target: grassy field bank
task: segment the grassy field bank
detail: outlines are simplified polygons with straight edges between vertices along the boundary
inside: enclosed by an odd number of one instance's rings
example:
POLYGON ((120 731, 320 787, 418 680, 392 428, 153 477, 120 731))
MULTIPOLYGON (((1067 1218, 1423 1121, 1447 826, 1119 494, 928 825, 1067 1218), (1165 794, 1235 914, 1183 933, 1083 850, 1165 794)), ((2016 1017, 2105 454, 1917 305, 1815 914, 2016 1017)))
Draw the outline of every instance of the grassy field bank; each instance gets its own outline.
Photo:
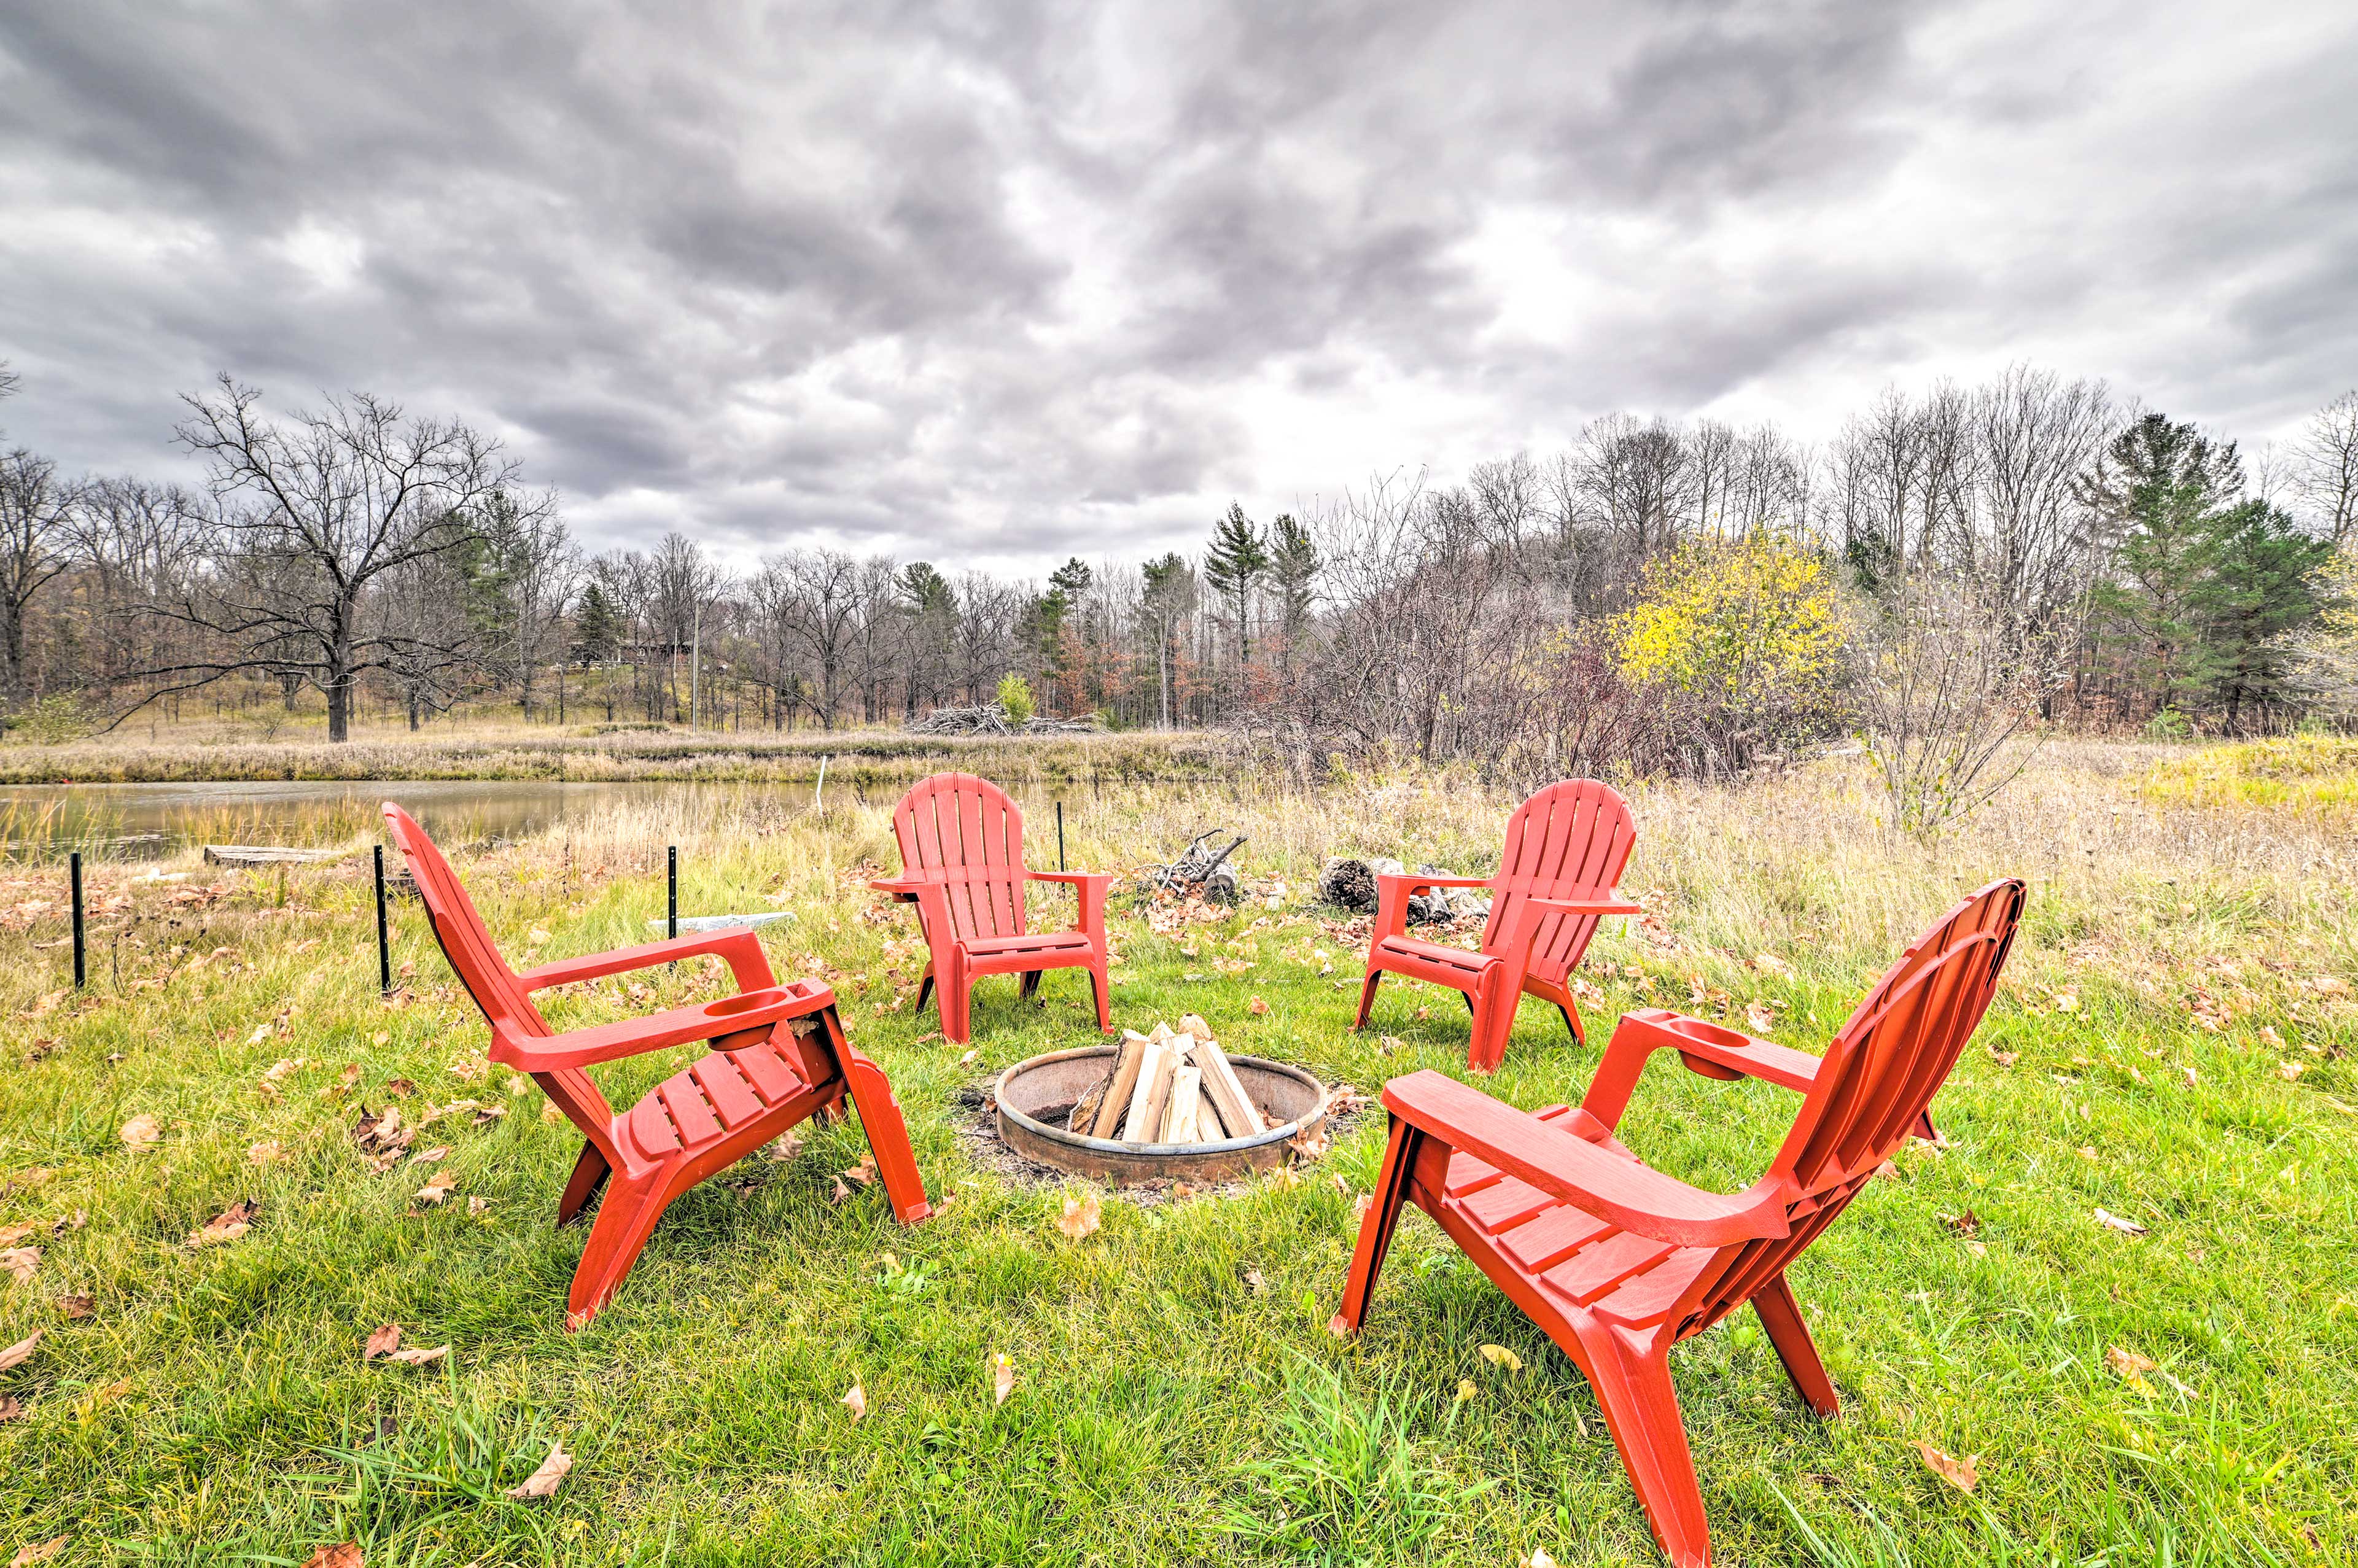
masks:
POLYGON ((1020 740, 913 735, 892 730, 784 733, 503 725, 441 727, 416 734, 387 729, 362 731, 348 743, 331 744, 313 734, 274 740, 195 730, 149 741, 126 734, 47 746, 18 740, 0 745, 0 784, 324 780, 560 780, 569 782, 811 782, 827 756, 829 779, 848 783, 907 781, 944 769, 983 772, 1013 783, 1100 779, 1120 782, 1213 776, 1234 766, 1227 744, 1206 732, 1098 734, 1020 740))
MULTIPOLYGON (((662 907, 662 845, 682 845, 686 910, 791 909, 766 938, 781 969, 833 976, 853 1035, 892 1073, 941 1218, 903 1231, 873 1191, 831 1205, 832 1176, 863 1152, 856 1128, 817 1132, 792 1160, 752 1162, 676 1206, 614 1305, 580 1336, 562 1331, 562 1297, 582 1235, 549 1225, 578 1140, 500 1069, 411 905, 397 914, 397 959, 416 971, 399 1005, 376 998, 364 862, 288 876, 100 868, 91 994, 66 991, 59 874, 18 867, 0 877, 0 1229, 39 1254, 23 1281, 0 1272, 0 1346, 41 1336, 0 1390, 0 1552, 64 1537, 53 1563, 293 1562, 349 1538, 375 1563, 1361 1562, 1649 1563, 1653 1550, 1585 1381, 1422 1217, 1411 1216, 1357 1346, 1325 1335, 1383 1130, 1373 1115, 1296 1181, 1149 1206, 1106 1195, 1103 1229, 1075 1242, 1055 1226, 1067 1188, 1026 1188, 969 1160, 952 1123, 998 1068, 1085 1034, 1086 984, 1055 975, 1036 1008, 986 982, 969 1061, 909 1006, 922 958, 910 918, 856 890, 892 853, 882 809, 805 810, 722 785, 460 863, 517 962, 641 941, 662 907), (506 1110, 437 1121, 447 1160, 371 1174, 346 1134, 362 1105, 416 1115, 466 1098, 506 1110), (423 1368, 362 1363, 362 1336, 386 1324, 449 1357, 423 1368), (505 1498, 557 1439, 579 1463, 546 1505, 505 1498), (190 1234, 243 1200, 260 1205, 235 1239, 192 1249, 190 1234), (989 1357, 1011 1357, 1015 1391, 994 1407, 989 1357), (457 1177, 438 1206, 413 1197, 434 1168, 457 1177)), ((1748 1314, 1681 1348, 1673 1361, 1723 1563, 2325 1563, 2358 1552, 2358 1234, 2351 838, 2338 811, 2157 789, 2176 751, 2082 744, 2051 749, 1986 817, 1934 847, 1886 838, 1866 773, 1843 761, 1741 786, 1635 789, 1640 843, 1627 882, 1651 917, 1607 926, 1584 972, 1615 1010, 1651 1001, 1746 1019, 1790 1044, 1819 1044, 1898 946, 1964 889, 2011 871, 2034 889, 2005 991, 1937 1106, 1953 1148, 1909 1152, 1795 1269, 1796 1286, 1847 1404, 1831 1423, 1806 1417, 1748 1314), (1933 1476, 1917 1444, 1979 1459, 1970 1498, 1933 1476)), ((1239 800, 1228 787, 1107 790, 1067 821, 1074 865, 1122 869, 1220 822, 1251 834, 1243 860, 1278 901, 1196 925, 1117 917, 1119 1022, 1204 1012, 1235 1048, 1301 1061, 1363 1089, 1417 1066, 1462 1074, 1466 1016, 1454 997, 1389 985, 1370 1033, 1348 1034, 1361 942, 1302 902, 1322 857, 1351 849, 1485 869, 1509 802, 1456 779, 1416 776, 1239 800)), ((1658 1063, 1624 1129, 1648 1158, 1704 1185, 1748 1181, 1790 1119, 1780 1090, 1698 1080, 1658 1063)), ((1491 1090, 1526 1108, 1579 1096, 1595 1063, 1531 1005, 1491 1090)), ((662 1056, 600 1070, 618 1104, 677 1065, 662 1056)), ((642 1007, 607 985, 565 1002, 560 1025, 642 1007)), ((644 978, 669 1000, 718 984, 687 968, 644 978)))

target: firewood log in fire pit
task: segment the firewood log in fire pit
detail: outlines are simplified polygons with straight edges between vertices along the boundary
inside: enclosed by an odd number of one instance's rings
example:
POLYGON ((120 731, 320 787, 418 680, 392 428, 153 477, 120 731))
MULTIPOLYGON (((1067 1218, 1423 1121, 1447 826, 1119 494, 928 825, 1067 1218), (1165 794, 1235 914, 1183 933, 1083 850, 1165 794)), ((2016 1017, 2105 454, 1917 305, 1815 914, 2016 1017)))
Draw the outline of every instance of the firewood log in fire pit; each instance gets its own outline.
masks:
POLYGON ((1176 1030, 1161 1022, 1146 1035, 1127 1030, 1107 1073, 1078 1098, 1066 1121, 1067 1130, 1082 1135, 1136 1144, 1186 1144, 1256 1137, 1273 1124, 1262 1114, 1201 1016, 1186 1014, 1176 1030))

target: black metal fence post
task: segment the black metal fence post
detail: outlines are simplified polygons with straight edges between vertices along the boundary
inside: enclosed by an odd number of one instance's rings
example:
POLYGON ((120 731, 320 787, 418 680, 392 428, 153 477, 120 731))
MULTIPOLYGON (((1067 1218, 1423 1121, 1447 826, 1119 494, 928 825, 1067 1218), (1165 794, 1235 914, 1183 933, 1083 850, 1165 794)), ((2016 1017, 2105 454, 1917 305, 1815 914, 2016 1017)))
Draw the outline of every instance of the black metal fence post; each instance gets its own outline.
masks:
POLYGON ((678 863, 676 845, 668 847, 667 938, 676 938, 678 934, 678 888, 677 883, 678 863))
POLYGON ((1065 861, 1065 820, 1064 803, 1059 799, 1055 802, 1056 811, 1057 833, 1060 872, 1067 870, 1065 861))
POLYGON ((391 994, 393 984, 389 950, 389 936, 384 866, 382 845, 373 846, 377 946, 379 953, 381 994, 391 994))
POLYGON ((70 870, 74 985, 76 989, 83 988, 86 981, 86 935, 83 886, 82 858, 78 850, 70 855, 70 870))

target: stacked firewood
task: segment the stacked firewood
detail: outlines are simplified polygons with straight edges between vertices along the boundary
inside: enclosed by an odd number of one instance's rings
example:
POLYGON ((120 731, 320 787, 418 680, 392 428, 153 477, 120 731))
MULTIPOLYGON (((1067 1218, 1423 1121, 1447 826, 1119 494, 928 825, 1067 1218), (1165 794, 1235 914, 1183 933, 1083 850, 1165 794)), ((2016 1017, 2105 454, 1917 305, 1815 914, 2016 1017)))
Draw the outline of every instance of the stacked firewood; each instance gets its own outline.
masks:
POLYGON ((1271 1128, 1200 1015, 1186 1014, 1176 1030, 1161 1022, 1147 1034, 1126 1030, 1109 1073, 1085 1092, 1071 1110, 1066 1127, 1073 1132, 1134 1144, 1198 1144, 1257 1136, 1271 1128))

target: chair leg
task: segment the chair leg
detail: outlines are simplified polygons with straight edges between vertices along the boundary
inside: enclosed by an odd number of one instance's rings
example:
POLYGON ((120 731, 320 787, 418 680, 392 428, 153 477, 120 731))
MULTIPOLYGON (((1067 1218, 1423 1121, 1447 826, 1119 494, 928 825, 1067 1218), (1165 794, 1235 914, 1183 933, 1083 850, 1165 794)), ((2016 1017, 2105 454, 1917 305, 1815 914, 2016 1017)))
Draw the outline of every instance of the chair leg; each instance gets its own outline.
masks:
POLYGON ((1114 1033, 1109 1008, 1109 981, 1107 966, 1102 958, 1089 967, 1088 971, 1100 1033, 1110 1034, 1114 1033))
POLYGON ((1363 1327, 1374 1284, 1408 1195, 1422 1133, 1404 1119, 1394 1118, 1374 1197, 1362 1221, 1341 1304, 1327 1326, 1338 1337, 1355 1335, 1363 1327))
POLYGON ((1931 1117, 1928 1109, 1920 1114, 1911 1130, 1911 1138, 1924 1141, 1938 1144, 1942 1141, 1942 1138, 1931 1117))
POLYGON ((904 1121, 885 1074, 871 1061, 847 1045, 841 1057, 847 1080, 882 1181, 896 1217, 903 1224, 914 1225, 932 1215, 904 1121))
POLYGON ((970 1043, 973 977, 955 971, 944 978, 939 989, 939 1004, 942 1033, 946 1042, 962 1044, 970 1043))
POLYGON ((1362 995, 1357 1018, 1353 1027, 1354 1031, 1362 1030, 1367 1026, 1373 1002, 1384 971, 1371 967, 1364 979, 1362 995))
POLYGON ((1029 1000, 1039 989, 1042 979, 1042 970, 1023 971, 1020 977, 1019 1000, 1029 1000))
POLYGON ((611 1173, 611 1167, 594 1143, 585 1142, 575 1168, 560 1197, 557 1223, 561 1227, 572 1222, 603 1185, 611 1173))
POLYGON ((1707 1568, 1710 1561, 1708 1524, 1669 1368, 1667 1346, 1643 1343, 1593 1319, 1574 1329, 1591 1364, 1588 1370, 1619 1454, 1660 1549, 1675 1568, 1707 1568))
POLYGON ((1515 1018, 1520 993, 1487 983, 1491 977, 1487 974, 1481 993, 1468 999, 1473 1014, 1469 1043, 1468 1070, 1486 1075, 1494 1072, 1500 1065, 1515 1018))
POLYGON ((598 1314, 630 1271, 658 1218, 674 1195, 666 1191, 670 1171, 661 1168, 635 1181, 615 1181, 600 1206, 574 1278, 568 1300, 568 1329, 579 1331, 598 1314))
POLYGON ((930 963, 921 978, 913 1013, 922 1011, 929 997, 936 989, 936 979, 930 963))
POLYGON ((1585 1048, 1585 1033, 1575 1009, 1559 1004, 1559 1011, 1575 1044, 1585 1048))
POLYGON ((1771 1342, 1801 1399, 1817 1416, 1831 1417, 1839 1412, 1839 1400, 1784 1275, 1779 1274, 1754 1293, 1751 1301, 1771 1342))

